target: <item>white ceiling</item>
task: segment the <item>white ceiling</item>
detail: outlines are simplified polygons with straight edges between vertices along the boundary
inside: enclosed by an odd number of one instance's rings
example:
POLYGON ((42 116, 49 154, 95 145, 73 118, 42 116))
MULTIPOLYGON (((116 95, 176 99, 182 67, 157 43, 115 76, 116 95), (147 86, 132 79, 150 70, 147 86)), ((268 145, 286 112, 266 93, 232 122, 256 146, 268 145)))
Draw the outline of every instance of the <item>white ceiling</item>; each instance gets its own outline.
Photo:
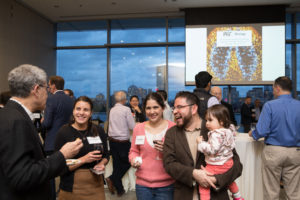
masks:
POLYGON ((268 5, 285 4, 291 7, 295 7, 300 6, 300 0, 18 0, 16 1, 36 11, 41 15, 54 22, 74 20, 96 19, 123 18, 158 16, 174 16, 183 15, 182 9, 196 7, 212 7, 235 6, 260 5, 268 5))

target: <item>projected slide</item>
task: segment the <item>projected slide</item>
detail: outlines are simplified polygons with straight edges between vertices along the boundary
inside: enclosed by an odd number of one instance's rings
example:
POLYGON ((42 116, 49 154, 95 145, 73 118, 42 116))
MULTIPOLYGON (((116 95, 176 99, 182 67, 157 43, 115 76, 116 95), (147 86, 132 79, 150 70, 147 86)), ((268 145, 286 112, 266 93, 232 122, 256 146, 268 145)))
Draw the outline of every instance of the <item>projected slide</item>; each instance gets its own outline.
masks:
POLYGON ((186 33, 186 81, 194 82, 194 76, 200 71, 208 71, 213 77, 213 84, 268 84, 279 76, 283 76, 285 68, 285 30, 284 25, 271 25, 254 24, 250 25, 235 25, 221 26, 214 25, 203 27, 187 28, 186 33))

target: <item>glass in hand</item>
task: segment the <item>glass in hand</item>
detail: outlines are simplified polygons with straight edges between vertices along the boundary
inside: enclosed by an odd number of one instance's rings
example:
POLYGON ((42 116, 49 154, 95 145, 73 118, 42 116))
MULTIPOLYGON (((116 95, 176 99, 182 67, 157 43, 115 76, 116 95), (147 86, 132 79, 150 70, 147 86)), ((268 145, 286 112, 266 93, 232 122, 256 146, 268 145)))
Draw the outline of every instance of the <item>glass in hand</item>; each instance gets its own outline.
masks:
MULTIPOLYGON (((104 148, 102 143, 98 143, 93 145, 93 149, 95 152, 96 150, 101 152, 96 155, 100 155, 103 154, 104 148)), ((104 171, 94 170, 96 169, 90 168, 91 171, 96 174, 99 175, 104 173, 104 171)), ((99 162, 99 160, 95 161, 96 163, 97 165, 99 162)))
MULTIPOLYGON (((161 134, 157 134, 159 135, 154 135, 153 139, 153 143, 155 147, 155 144, 161 144, 158 142, 162 142, 163 137, 162 136, 161 134)), ((158 150, 157 149, 156 158, 154 159, 158 160, 162 160, 160 151, 158 150)))

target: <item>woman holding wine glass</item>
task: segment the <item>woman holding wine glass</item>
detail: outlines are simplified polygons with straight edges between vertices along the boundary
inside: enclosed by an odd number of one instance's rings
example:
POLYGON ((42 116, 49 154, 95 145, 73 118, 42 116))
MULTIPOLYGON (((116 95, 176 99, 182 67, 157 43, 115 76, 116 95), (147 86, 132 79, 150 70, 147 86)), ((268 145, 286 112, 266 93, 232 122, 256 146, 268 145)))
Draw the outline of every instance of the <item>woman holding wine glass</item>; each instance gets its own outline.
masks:
POLYGON ((56 150, 60 149, 65 143, 76 140, 79 137, 82 141, 84 146, 81 149, 73 161, 61 176, 59 198, 59 200, 78 200, 76 199, 85 200, 83 199, 92 200, 103 200, 105 199, 103 175, 99 175, 105 170, 105 166, 108 162, 109 158, 107 147, 107 137, 102 128, 93 124, 91 120, 93 105, 92 100, 85 96, 81 96, 75 101, 73 109, 73 118, 70 124, 64 125, 57 134, 55 145, 56 150))
POLYGON ((161 96, 156 93, 151 93, 146 96, 143 104, 143 108, 149 121, 144 122, 136 125, 133 131, 133 135, 129 157, 130 164, 137 169, 136 174, 136 195, 138 200, 150 200, 154 199, 173 200, 173 185, 174 181, 166 172, 163 166, 162 155, 164 136, 167 130, 176 123, 163 119, 163 112, 165 105, 161 96))

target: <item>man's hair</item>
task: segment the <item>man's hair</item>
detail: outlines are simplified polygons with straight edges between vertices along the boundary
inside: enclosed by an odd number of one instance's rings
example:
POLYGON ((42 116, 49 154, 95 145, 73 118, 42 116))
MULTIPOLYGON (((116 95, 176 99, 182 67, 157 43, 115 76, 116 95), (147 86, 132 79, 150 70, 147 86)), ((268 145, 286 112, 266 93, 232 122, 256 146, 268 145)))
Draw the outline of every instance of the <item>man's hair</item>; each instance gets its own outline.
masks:
POLYGON ((117 103, 122 101, 125 100, 126 100, 126 93, 123 91, 119 91, 115 92, 114 96, 115 100, 117 103))
POLYGON ((65 89, 63 90, 68 92, 70 97, 73 97, 74 95, 73 91, 70 89, 65 89))
POLYGON ((280 76, 282 77, 279 77, 276 79, 274 84, 280 87, 282 90, 292 92, 292 80, 288 77, 284 76, 280 76))
POLYGON ((212 76, 206 71, 202 71, 200 72, 196 75, 195 76, 195 83, 197 88, 206 88, 207 85, 209 85, 207 84, 211 82, 212 76))
POLYGON ((220 104, 216 104, 208 108, 206 112, 206 117, 209 117, 210 115, 216 118, 221 125, 225 128, 229 128, 231 122, 230 119, 229 111, 228 110, 224 105, 220 104))
POLYGON ((199 101, 198 97, 194 94, 190 92, 186 91, 181 91, 177 93, 175 97, 175 101, 178 98, 185 98, 187 103, 190 104, 194 104, 199 105, 199 101))
POLYGON ((32 65, 27 64, 23 64, 15 68, 9 72, 8 77, 8 82, 10 91, 12 96, 21 97, 21 98, 25 98, 29 96, 31 91, 35 85, 45 85, 47 81, 47 77, 46 72, 42 69, 32 65))
POLYGON ((163 97, 164 101, 167 101, 168 99, 167 92, 164 90, 158 90, 157 93, 161 95, 163 97))
POLYGON ((51 76, 49 79, 50 84, 52 85, 54 84, 57 90, 63 90, 64 88, 64 79, 60 76, 51 76))

